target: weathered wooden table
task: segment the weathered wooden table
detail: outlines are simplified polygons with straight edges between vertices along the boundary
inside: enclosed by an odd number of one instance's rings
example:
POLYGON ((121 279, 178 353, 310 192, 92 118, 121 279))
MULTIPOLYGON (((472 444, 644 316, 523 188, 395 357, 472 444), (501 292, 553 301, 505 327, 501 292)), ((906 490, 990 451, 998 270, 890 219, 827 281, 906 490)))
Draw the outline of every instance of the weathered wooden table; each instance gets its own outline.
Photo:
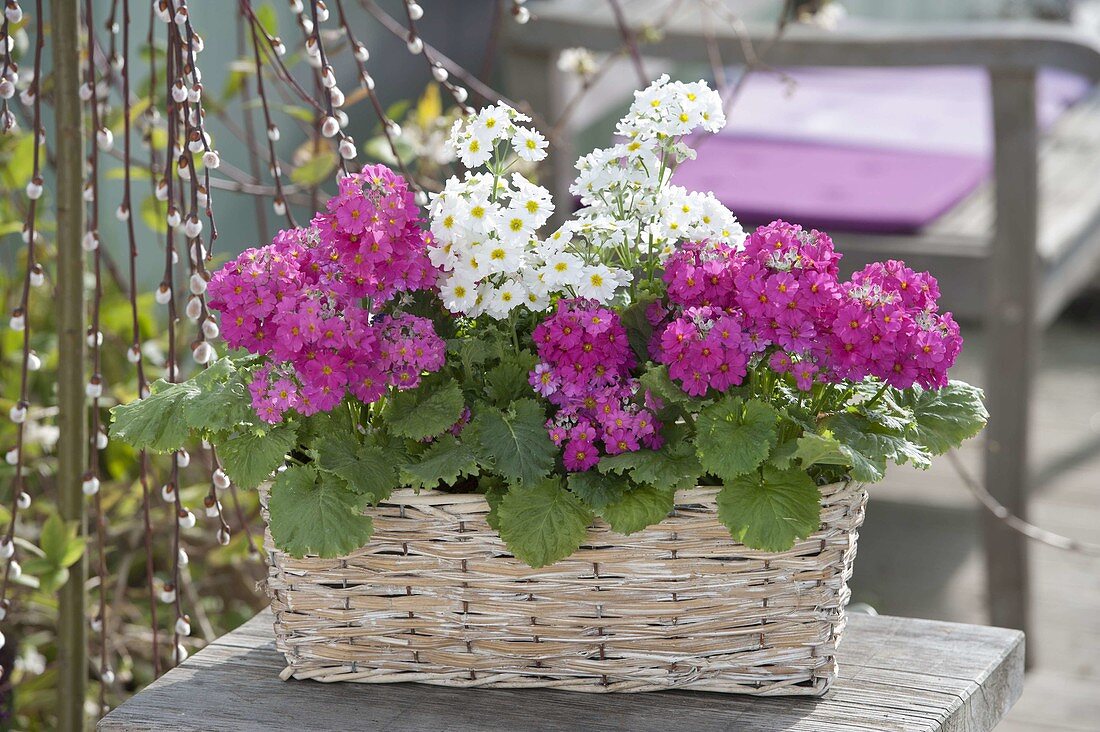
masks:
POLYGON ((695 732, 738 730, 837 732, 844 730, 943 730, 981 732, 992 729, 1021 694, 1023 679, 1024 637, 1019 631, 921 620, 853 615, 839 654, 841 678, 824 698, 766 698, 679 691, 637 694, 605 695, 543 690, 463 690, 404 683, 383 685, 341 684, 278 680, 285 662, 274 646, 270 613, 266 611, 193 656, 103 718, 98 730, 384 730, 388 732, 542 730, 691 730, 695 732))

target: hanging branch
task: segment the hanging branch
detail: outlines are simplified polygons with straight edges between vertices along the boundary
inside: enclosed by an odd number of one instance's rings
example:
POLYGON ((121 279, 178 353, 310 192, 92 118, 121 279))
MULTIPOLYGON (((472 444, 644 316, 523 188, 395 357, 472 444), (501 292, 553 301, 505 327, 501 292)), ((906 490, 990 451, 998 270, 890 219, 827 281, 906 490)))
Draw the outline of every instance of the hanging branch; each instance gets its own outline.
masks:
POLYGON ((369 58, 369 51, 365 46, 356 40, 343 8, 342 0, 336 0, 336 4, 339 22, 343 28, 353 50, 353 56, 359 69, 360 87, 367 96, 381 125, 382 131, 392 156, 397 165, 411 185, 416 185, 397 149, 395 139, 400 133, 400 126, 388 117, 375 91, 375 81, 366 68, 366 63, 369 58))
MULTIPOLYGON (((7 594, 10 582, 20 576, 22 570, 17 558, 14 537, 19 510, 29 508, 31 499, 25 488, 26 465, 24 444, 29 405, 29 374, 40 367, 40 361, 30 347, 29 305, 31 288, 43 284, 42 268, 37 263, 36 247, 38 235, 36 229, 37 202, 43 192, 43 179, 40 173, 40 150, 42 142, 39 85, 43 44, 43 32, 39 21, 36 26, 33 78, 27 92, 32 96, 33 152, 32 176, 26 187, 29 204, 23 229, 23 238, 26 245, 26 266, 19 305, 13 310, 9 323, 13 331, 22 331, 19 399, 9 412, 9 417, 16 426, 16 440, 14 448, 6 454, 6 461, 16 469, 11 488, 10 520, 4 535, 0 539, 0 559, 7 559, 0 581, 0 621, 5 618, 11 607, 7 594)), ((11 58, 7 43, 9 24, 20 21, 23 13, 17 4, 6 6, 1 43, 5 50, 4 68, 0 75, 4 81, 14 84, 18 77, 17 67, 11 58)), ((3 120, 0 131, 6 132, 14 128, 14 118, 7 106, 7 94, 0 109, 3 120)), ((37 19, 41 19, 41 0, 36 0, 37 19)), ((4 645, 4 637, 0 633, 0 646, 4 645)))
MULTIPOLYGON (((85 80, 80 96, 87 96, 89 110, 88 159, 88 179, 84 186, 84 200, 88 202, 85 233, 82 242, 83 249, 92 253, 94 282, 90 315, 91 319, 88 342, 92 357, 92 374, 101 374, 101 353, 103 338, 100 328, 100 309, 103 294, 100 239, 98 231, 99 191, 99 146, 110 146, 109 131, 101 128, 94 57, 94 17, 92 0, 85 0, 85 24, 87 36, 88 60, 85 80)), ((109 663, 108 652, 108 637, 105 630, 108 626, 106 592, 107 577, 106 554, 107 529, 100 492, 101 484, 99 477, 99 451, 104 446, 101 436, 105 436, 101 422, 100 394, 93 392, 91 407, 91 438, 88 453, 88 465, 82 481, 82 492, 93 498, 96 545, 96 573, 98 577, 98 611, 92 622, 92 629, 99 637, 99 685, 98 696, 101 713, 107 712, 106 689, 114 682, 114 673, 109 663)))

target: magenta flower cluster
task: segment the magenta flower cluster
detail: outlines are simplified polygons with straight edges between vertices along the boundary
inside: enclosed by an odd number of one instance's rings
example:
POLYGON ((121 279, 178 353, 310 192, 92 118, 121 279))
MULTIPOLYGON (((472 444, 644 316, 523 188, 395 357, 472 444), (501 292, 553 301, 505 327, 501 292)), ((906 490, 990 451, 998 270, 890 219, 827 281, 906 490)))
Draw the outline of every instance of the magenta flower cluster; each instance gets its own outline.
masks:
POLYGON ((310 227, 279 232, 269 246, 247 250, 214 274, 209 285, 210 306, 222 312, 222 333, 228 345, 270 358, 255 374, 251 385, 252 403, 262 420, 278 423, 289 409, 304 415, 334 409, 349 392, 364 403, 376 402, 389 388, 412 389, 420 383, 421 374, 442 368, 446 347, 428 319, 398 312, 380 313, 381 304, 395 294, 424 287, 433 280, 412 196, 401 178, 379 165, 340 180, 340 194, 329 202, 329 213, 318 215, 310 227), (352 206, 360 215, 340 214, 352 206), (366 226, 341 221, 373 222, 366 226), (386 250, 386 256, 365 255, 386 250))
POLYGON ((635 361, 622 322, 615 312, 592 301, 581 299, 563 299, 558 302, 554 313, 535 328, 533 335, 540 361, 530 373, 529 380, 533 388, 559 409, 547 423, 549 434, 556 444, 563 447, 563 463, 569 471, 585 471, 594 466, 603 454, 611 455, 647 447, 653 449, 660 448, 659 424, 650 408, 639 402, 639 383, 629 375, 635 361))
POLYGON ((816 381, 860 381, 872 375, 902 390, 917 384, 929 388, 942 387, 962 345, 958 327, 949 313, 938 313, 936 280, 927 273, 916 273, 897 260, 869 265, 846 282, 839 279, 837 264, 840 258, 827 235, 779 221, 757 229, 747 240, 743 250, 708 242, 683 244, 668 260, 664 275, 671 309, 656 306, 648 313, 656 328, 651 353, 691 395, 704 395, 708 389, 723 391, 742 383, 754 358, 766 359, 773 371, 790 375, 799 389, 810 390, 816 381))
POLYGON ((434 284, 437 272, 426 256, 424 237, 414 197, 403 177, 382 165, 365 166, 360 173, 346 176, 339 181, 339 193, 327 201, 326 212, 317 214, 312 222, 324 244, 331 247, 341 264, 343 286, 351 297, 385 301, 398 292, 427 289, 434 284))

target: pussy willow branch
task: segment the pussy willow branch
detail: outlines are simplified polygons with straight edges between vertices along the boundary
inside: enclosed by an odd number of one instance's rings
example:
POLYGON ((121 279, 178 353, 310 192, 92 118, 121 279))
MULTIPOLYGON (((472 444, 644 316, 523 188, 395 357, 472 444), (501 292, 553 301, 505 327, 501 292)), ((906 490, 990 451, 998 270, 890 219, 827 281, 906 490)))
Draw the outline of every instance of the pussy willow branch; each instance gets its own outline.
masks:
POLYGON ((353 51, 353 56, 359 69, 360 87, 367 96, 380 123, 382 132, 392 156, 398 167, 410 183, 415 186, 415 182, 397 148, 393 131, 395 122, 389 118, 375 92, 373 79, 367 69, 365 63, 356 52, 360 46, 355 37, 344 10, 342 0, 335 0, 339 22, 347 36, 353 51))
MULTIPOLYGON (((97 245, 92 252, 94 284, 91 305, 90 347, 92 354, 92 373, 98 375, 101 371, 101 354, 100 311, 103 292, 102 280, 101 249, 98 242, 99 184, 99 147, 96 140, 100 130, 99 106, 94 53, 94 17, 92 0, 85 0, 84 10, 88 52, 85 82, 89 91, 89 113, 88 156, 89 178, 85 188, 91 193, 87 212, 86 236, 93 237, 97 245)), ((98 577, 98 610, 97 617, 99 648, 99 706, 102 711, 106 706, 106 690, 111 677, 108 653, 109 636, 106 631, 108 627, 106 588, 108 578, 106 560, 107 527, 103 510, 101 490, 96 489, 93 500, 96 541, 96 573, 98 577)), ((101 430, 100 400, 97 396, 92 398, 91 415, 91 438, 88 453, 88 466, 84 482, 99 481, 99 437, 101 430)))
POLYGON ((627 23, 620 0, 607 0, 611 10, 620 35, 628 49, 641 88, 647 87, 652 80, 645 70, 640 50, 634 33, 627 23))
MULTIPOLYGON (((255 181, 260 181, 259 147, 255 145, 255 127, 252 105, 251 84, 246 75, 242 75, 241 92, 241 113, 243 117, 243 136, 252 152, 248 157, 249 171, 255 181)), ((270 241, 269 232, 268 211, 260 197, 253 197, 254 213, 257 221, 258 237, 261 242, 270 241)), ((245 20, 239 10, 235 15, 236 27, 237 57, 244 58, 246 50, 246 42, 244 30, 245 20)), ((229 115, 219 113, 219 119, 224 123, 231 119, 229 115)), ((239 138, 243 137, 239 130, 233 133, 239 138)))
MULTIPOLYGON (((318 75, 327 113, 329 119, 336 120, 336 113, 330 88, 321 77, 322 72, 331 75, 335 84, 335 70, 328 63, 321 30, 321 21, 319 17, 319 6, 320 0, 309 0, 313 27, 313 38, 316 44, 321 71, 318 75)), ((349 173, 346 159, 341 153, 337 152, 340 166, 344 176, 349 173)), ((336 136, 342 141, 348 137, 338 125, 336 136)), ((308 51, 308 38, 307 40, 307 53, 308 51)))
MULTIPOLYGON (((29 367, 31 355, 29 309, 32 273, 36 264, 36 217, 38 196, 32 196, 28 207, 24 228, 27 239, 26 267, 20 303, 14 316, 23 318, 23 333, 21 353, 20 386, 18 406, 25 410, 28 406, 29 367)), ((26 466, 24 447, 26 418, 16 424, 16 461, 11 493, 10 522, 3 539, 13 553, 5 565, 0 585, 0 607, 6 609, 9 602, 7 595, 13 563, 16 559, 14 536, 18 514, 25 486, 24 473, 26 466)), ((31 183, 41 186, 43 182, 40 171, 40 154, 43 137, 41 122, 41 60, 44 43, 41 0, 36 0, 35 36, 33 76, 29 89, 33 92, 32 114, 33 158, 31 183)))

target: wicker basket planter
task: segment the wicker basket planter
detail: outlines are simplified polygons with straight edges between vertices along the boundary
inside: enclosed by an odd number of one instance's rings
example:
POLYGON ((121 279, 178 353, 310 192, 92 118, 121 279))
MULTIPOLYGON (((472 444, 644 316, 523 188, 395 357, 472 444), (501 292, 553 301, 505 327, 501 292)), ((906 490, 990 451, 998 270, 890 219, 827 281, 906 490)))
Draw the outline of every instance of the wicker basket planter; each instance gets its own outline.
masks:
POLYGON ((783 554, 754 551, 732 540, 716 516, 715 488, 678 492, 675 511, 667 520, 629 537, 616 534, 600 521, 590 528, 587 543, 566 560, 535 570, 512 557, 485 519, 490 507, 480 495, 401 491, 371 511, 376 531, 369 545, 342 559, 294 558, 275 549, 268 532, 265 546, 270 568, 267 590, 275 616, 275 641, 289 663, 282 678, 379 683, 406 681, 462 687, 549 687, 592 692, 632 692, 679 688, 763 695, 821 695, 837 675, 835 651, 844 627, 849 580, 867 498, 861 485, 840 484, 823 487, 821 530, 783 554))

